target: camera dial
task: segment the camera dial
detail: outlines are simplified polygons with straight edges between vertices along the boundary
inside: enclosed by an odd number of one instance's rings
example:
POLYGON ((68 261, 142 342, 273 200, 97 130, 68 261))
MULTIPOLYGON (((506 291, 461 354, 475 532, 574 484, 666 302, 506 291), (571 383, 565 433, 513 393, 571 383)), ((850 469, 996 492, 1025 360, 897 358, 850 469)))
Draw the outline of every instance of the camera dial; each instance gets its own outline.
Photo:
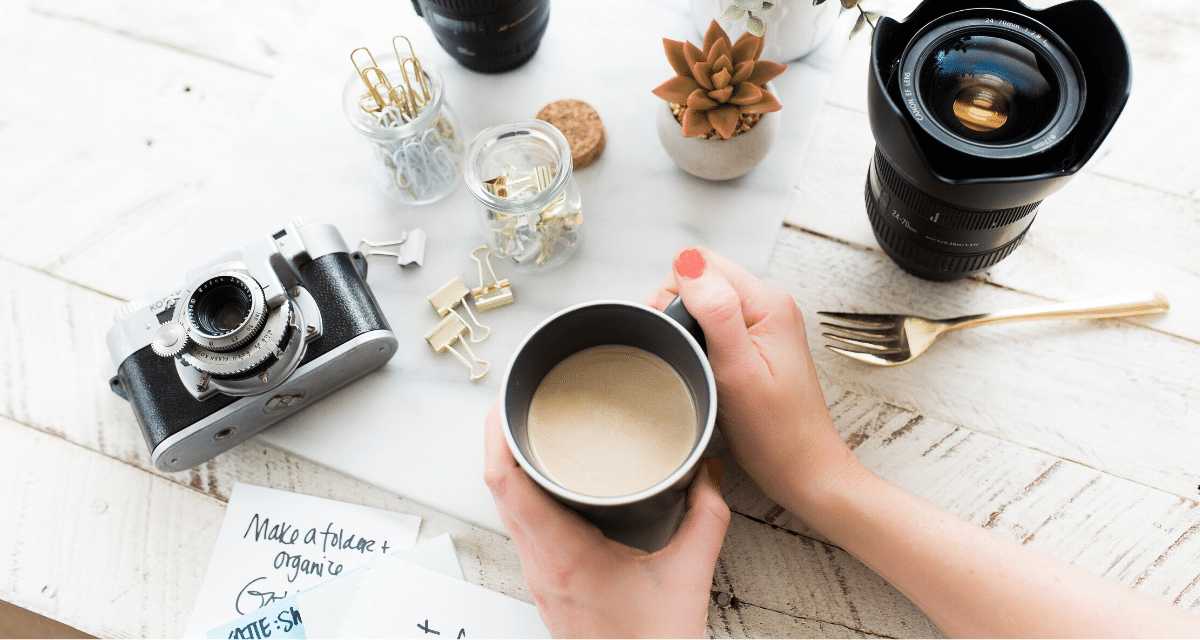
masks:
POLYGON ((204 281, 187 295, 185 307, 185 324, 188 328, 188 336, 196 344, 209 351, 226 352, 239 348, 257 336, 267 320, 267 307, 262 288, 256 281, 247 274, 234 270, 227 270, 216 274, 204 281))

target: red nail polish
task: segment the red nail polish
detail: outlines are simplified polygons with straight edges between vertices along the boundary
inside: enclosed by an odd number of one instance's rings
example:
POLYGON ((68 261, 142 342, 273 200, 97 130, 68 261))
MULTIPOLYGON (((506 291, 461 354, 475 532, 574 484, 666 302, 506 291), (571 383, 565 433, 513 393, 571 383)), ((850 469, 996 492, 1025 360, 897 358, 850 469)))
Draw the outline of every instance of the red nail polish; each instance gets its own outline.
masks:
POLYGON ((674 263, 674 271, 681 276, 691 279, 699 278, 705 271, 706 264, 702 254, 697 249, 688 249, 681 252, 677 257, 674 263))

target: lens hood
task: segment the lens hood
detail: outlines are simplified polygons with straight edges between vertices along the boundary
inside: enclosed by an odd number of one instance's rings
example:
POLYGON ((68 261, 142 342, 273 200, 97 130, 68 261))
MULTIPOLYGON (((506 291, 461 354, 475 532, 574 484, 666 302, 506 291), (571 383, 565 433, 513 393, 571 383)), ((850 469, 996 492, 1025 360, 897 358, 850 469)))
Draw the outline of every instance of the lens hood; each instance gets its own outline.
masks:
POLYGON ((1063 186, 1095 153, 1127 103, 1131 85, 1131 63, 1128 48, 1111 16, 1095 0, 1072 0, 1038 11, 1017 0, 992 0, 964 3, 959 0, 926 0, 902 21, 881 17, 874 31, 868 88, 868 115, 878 151, 901 177, 926 195, 964 209, 982 211, 1020 207, 1040 201, 1063 186), (1019 157, 990 157, 986 154, 967 152, 932 135, 919 124, 901 94, 899 71, 905 52, 922 33, 956 15, 977 14, 984 10, 1017 16, 1013 22, 1035 25, 1029 30, 1049 31, 1045 38, 1072 53, 1087 93, 1081 111, 1068 133, 1043 153, 1019 157))

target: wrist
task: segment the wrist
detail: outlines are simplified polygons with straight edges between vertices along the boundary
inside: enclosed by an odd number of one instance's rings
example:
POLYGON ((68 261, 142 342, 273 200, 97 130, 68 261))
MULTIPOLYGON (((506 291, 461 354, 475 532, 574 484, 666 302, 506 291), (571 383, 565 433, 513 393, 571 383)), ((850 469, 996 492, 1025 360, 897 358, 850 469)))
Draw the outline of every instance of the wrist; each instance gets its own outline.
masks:
POLYGON ((824 529, 823 524, 833 517, 840 505, 844 504, 855 495, 864 491, 874 475, 862 465, 831 428, 831 441, 820 455, 819 463, 806 468, 798 468, 788 484, 793 489, 780 504, 818 530, 824 529))

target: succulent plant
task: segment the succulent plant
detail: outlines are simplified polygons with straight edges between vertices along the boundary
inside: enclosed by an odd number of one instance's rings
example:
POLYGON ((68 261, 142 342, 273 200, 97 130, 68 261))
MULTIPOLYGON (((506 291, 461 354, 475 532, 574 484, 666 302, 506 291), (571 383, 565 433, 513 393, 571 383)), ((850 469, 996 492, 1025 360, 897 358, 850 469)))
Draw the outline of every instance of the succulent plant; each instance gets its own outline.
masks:
POLYGON ((688 42, 681 42, 663 38, 667 58, 677 75, 653 90, 654 94, 670 103, 681 123, 684 137, 710 137, 714 132, 725 140, 747 129, 765 113, 781 110, 782 104, 763 86, 786 69, 786 65, 758 59, 763 50, 763 38, 746 33, 734 43, 714 19, 705 34, 702 49, 688 42))

